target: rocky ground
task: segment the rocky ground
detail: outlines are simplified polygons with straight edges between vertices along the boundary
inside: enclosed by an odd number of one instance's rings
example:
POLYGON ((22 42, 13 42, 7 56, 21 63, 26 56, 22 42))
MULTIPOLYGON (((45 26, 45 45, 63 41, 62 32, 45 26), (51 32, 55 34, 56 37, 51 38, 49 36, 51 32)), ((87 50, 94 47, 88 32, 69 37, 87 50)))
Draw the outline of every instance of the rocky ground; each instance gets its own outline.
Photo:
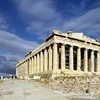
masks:
POLYGON ((67 97, 66 97, 62 95, 60 95, 52 90, 44 87, 40 84, 32 81, 31 83, 31 81, 23 80, 8 80, 3 83, 0 83, 0 100, 68 100, 67 97))
POLYGON ((36 81, 32 80, 18 80, 12 79, 14 80, 9 79, 2 83, 0 83, 0 100, 32 100, 100 100, 100 91, 99 87, 100 80, 99 82, 99 77, 88 77, 90 78, 84 77, 68 77, 70 78, 63 77, 59 77, 54 80, 50 80, 48 81, 47 79, 37 80, 36 81))
POLYGON ((49 82, 49 87, 51 85, 52 88, 60 90, 63 90, 63 92, 70 93, 71 92, 76 93, 80 93, 95 94, 100 94, 100 77, 96 76, 88 76, 90 77, 84 76, 78 76, 80 77, 75 76, 67 77, 65 76, 61 77, 62 76, 58 77, 54 80, 55 81, 49 82))

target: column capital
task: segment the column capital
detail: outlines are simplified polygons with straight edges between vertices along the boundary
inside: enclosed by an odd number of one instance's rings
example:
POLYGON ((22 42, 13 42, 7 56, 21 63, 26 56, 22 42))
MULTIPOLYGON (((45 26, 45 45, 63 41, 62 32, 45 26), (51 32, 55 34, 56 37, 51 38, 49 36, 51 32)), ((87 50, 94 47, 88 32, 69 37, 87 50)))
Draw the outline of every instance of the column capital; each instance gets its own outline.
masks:
POLYGON ((57 44, 58 43, 54 41, 53 44, 57 44))
POLYGON ((62 43, 60 44, 65 45, 65 43, 62 43))
POLYGON ((70 47, 74 47, 74 45, 69 45, 70 47))
POLYGON ((84 48, 84 50, 88 50, 88 48, 84 48))
POLYGON ((77 46, 78 49, 81 49, 81 47, 77 46))
POLYGON ((94 52, 96 50, 93 49, 89 49, 94 52))

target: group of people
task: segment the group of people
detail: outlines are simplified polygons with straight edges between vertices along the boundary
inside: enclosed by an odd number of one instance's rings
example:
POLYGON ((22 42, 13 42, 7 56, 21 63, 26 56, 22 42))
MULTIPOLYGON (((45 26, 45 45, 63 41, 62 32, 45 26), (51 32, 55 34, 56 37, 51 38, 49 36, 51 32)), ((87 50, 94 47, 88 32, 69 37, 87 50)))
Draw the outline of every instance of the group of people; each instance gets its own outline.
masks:
POLYGON ((0 76, 0 79, 3 80, 10 79, 14 79, 18 77, 16 76, 0 76))

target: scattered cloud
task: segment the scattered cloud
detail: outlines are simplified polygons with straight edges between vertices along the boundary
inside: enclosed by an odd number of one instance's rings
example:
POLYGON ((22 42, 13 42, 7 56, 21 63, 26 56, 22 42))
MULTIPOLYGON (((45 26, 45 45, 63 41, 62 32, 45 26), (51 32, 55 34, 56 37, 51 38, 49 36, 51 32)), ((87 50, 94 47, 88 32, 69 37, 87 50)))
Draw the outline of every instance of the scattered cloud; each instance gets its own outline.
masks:
POLYGON ((15 64, 17 61, 22 59, 24 57, 21 55, 15 55, 10 53, 6 53, 4 54, 0 54, 0 77, 2 75, 6 76, 5 75, 11 74, 15 74, 15 64))
MULTIPOLYGON (((42 0, 37 0, 39 1, 33 0, 21 0, 19 1, 15 0, 15 3, 17 8, 21 15, 25 17, 26 15, 26 18, 28 21, 29 22, 26 28, 26 30, 30 32, 31 33, 36 34, 41 37, 37 38, 40 39, 44 39, 39 35, 42 35, 42 37, 46 37, 53 29, 58 29, 62 31, 69 31, 67 30, 78 31, 85 32, 86 35, 91 36, 94 34, 98 34, 100 31, 99 29, 100 25, 100 20, 99 22, 100 16, 100 12, 99 14, 100 8, 88 9, 90 10, 84 11, 86 6, 87 6, 87 2, 90 0, 86 1, 86 0, 81 2, 80 4, 81 8, 77 7, 77 5, 71 4, 66 7, 66 11, 70 10, 71 13, 79 15, 70 19, 65 18, 65 16, 62 16, 60 12, 55 9, 54 5, 52 0, 46 0, 48 1, 42 0), (69 6, 70 8, 70 9, 68 8, 69 6), (72 12, 73 11, 75 12, 72 12)), ((66 14, 67 16, 67 11, 66 14)))
POLYGON ((35 42, 31 41, 28 41, 23 39, 12 33, 6 31, 0 30, 0 47, 4 50, 8 51, 13 54, 23 54, 27 52, 32 49, 35 49, 39 44, 35 42))
POLYGON ((19 37, 13 33, 8 32, 3 30, 0 30, 0 49, 1 47, 0 52, 0 74, 1 72, 4 73, 9 73, 14 74, 15 72, 15 62, 22 59, 24 57, 23 55, 31 50, 35 49, 39 44, 35 42, 31 41, 28 41, 23 39, 19 37))
POLYGON ((75 31, 79 32, 78 31, 84 32, 86 35, 94 37, 98 35, 99 33, 100 35, 100 28, 99 30, 100 26, 100 20, 99 22, 100 17, 100 13, 98 13, 100 10, 100 8, 96 8, 96 9, 89 10, 89 11, 82 15, 76 18, 71 19, 68 21, 64 23, 62 28, 65 30, 65 29, 75 31))
POLYGON ((39 20, 47 20, 52 19, 52 16, 53 18, 55 13, 56 13, 55 9, 52 8, 52 2, 49 0, 23 0, 17 1, 19 0, 14 0, 14 1, 17 5, 16 4, 17 9, 21 12, 22 16, 24 13, 25 16, 29 15, 27 16, 31 18, 32 16, 33 18, 31 19, 35 18, 39 20))
POLYGON ((15 74, 15 63, 12 59, 12 61, 10 61, 5 57, 6 56, 0 55, 0 73, 5 73, 9 74, 9 73, 11 74, 15 74))
POLYGON ((56 11, 56 8, 55 10, 53 4, 52 0, 36 0, 38 1, 34 0, 22 0, 20 1, 14 0, 17 8, 20 13, 21 16, 25 18, 22 19, 27 19, 27 21, 24 21, 28 23, 28 26, 26 28, 27 31, 31 33, 36 34, 39 36, 40 34, 44 34, 45 35, 49 33, 47 32, 51 32, 54 29, 58 29, 56 28, 60 27, 62 20, 61 16, 60 16, 59 12, 56 11))

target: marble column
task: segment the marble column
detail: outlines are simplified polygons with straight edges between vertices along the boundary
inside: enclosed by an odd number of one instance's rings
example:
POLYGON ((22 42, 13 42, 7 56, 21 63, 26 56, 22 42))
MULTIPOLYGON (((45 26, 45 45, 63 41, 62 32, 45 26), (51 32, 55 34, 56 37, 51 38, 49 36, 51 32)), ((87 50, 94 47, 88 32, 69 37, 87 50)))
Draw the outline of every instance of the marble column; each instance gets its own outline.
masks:
POLYGON ((39 52, 37 55, 37 72, 39 72, 39 52))
POLYGON ((24 62, 25 74, 25 76, 27 72, 26 65, 26 61, 24 61, 24 62))
POLYGON ((74 59, 73 56, 74 58, 73 53, 73 46, 70 46, 70 50, 69 53, 70 51, 69 56, 69 62, 70 70, 74 70, 73 69, 74 65, 73 67, 74 63, 74 59))
POLYGON ((98 50, 97 54, 96 63, 96 71, 99 72, 100 72, 100 54, 98 50))
POLYGON ((28 75, 28 64, 26 59, 25 63, 26 71, 26 75, 28 75))
POLYGON ((58 54, 57 43, 54 43, 53 46, 53 68, 54 72, 58 70, 58 54))
POLYGON ((35 60, 33 55, 33 75, 35 72, 35 60))
POLYGON ((26 69, 25 60, 23 63, 24 75, 25 77, 26 73, 26 69))
POLYGON ((81 69, 81 50, 79 46, 77 49, 77 70, 80 71, 81 69))
POLYGON ((52 70, 52 49, 50 45, 49 48, 49 70, 52 70))
POLYGON ((34 73, 36 73, 36 55, 34 55, 34 73))
POLYGON ((19 72, 18 71, 18 65, 16 68, 16 75, 17 77, 19 72))
POLYGON ((27 73, 29 76, 29 63, 27 58, 27 73))
POLYGON ((86 48, 84 51, 84 71, 87 72, 88 64, 88 53, 87 55, 88 50, 86 48))
POLYGON ((32 75, 33 73, 34 68, 33 70, 34 65, 33 67, 34 60, 32 56, 32 75))
POLYGON ((32 74, 32 58, 30 58, 30 74, 32 74))
POLYGON ((61 69, 64 70, 65 70, 65 45, 63 43, 61 46, 61 69))
POLYGON ((91 54, 91 72, 94 72, 94 51, 92 49, 91 54))
POLYGON ((47 71, 47 48, 45 48, 44 53, 44 71, 47 71))
POLYGON ((23 76, 25 76, 25 60, 23 63, 23 76))
POLYGON ((40 54, 40 67, 42 73, 43 71, 43 51, 41 51, 40 54))
POLYGON ((29 76, 31 73, 31 61, 29 57, 29 76))

